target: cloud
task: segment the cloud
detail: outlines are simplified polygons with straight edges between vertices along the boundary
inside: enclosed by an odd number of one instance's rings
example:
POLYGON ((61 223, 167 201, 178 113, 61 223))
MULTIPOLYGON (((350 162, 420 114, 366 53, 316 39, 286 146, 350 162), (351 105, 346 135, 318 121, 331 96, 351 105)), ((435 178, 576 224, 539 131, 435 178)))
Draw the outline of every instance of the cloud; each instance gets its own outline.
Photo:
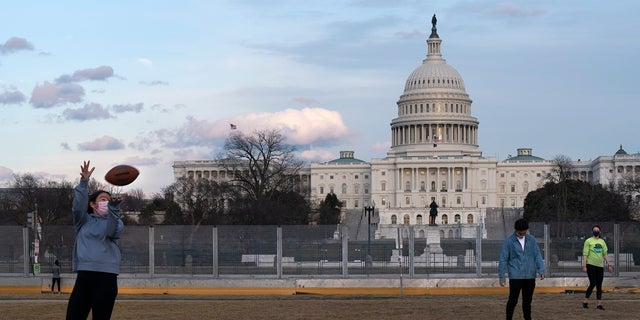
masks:
POLYGON ((336 158, 336 154, 328 150, 322 149, 318 149, 314 150, 308 150, 300 151, 299 154, 300 158, 305 159, 303 160, 318 162, 322 162, 334 159, 336 158))
POLYGON ((170 84, 166 81, 156 80, 155 80, 148 82, 144 81, 140 81, 139 84, 143 85, 154 86, 167 86, 170 84))
POLYGON ((49 108, 59 104, 82 102, 85 93, 83 87, 75 83, 53 84, 46 81, 41 86, 37 86, 33 89, 30 102, 35 108, 49 108))
POLYGON ((27 51, 31 51, 35 48, 30 42, 23 38, 13 37, 8 40, 2 45, 0 45, 0 54, 10 54, 19 51, 23 50, 27 51))
POLYGON ((400 39, 405 40, 409 40, 424 37, 425 33, 425 32, 418 30, 414 30, 410 32, 404 31, 396 32, 394 35, 400 39))
POLYGON ((312 98, 304 97, 296 97, 298 98, 294 98, 293 101, 297 102, 306 107, 315 106, 313 105, 318 105, 318 101, 312 98))
POLYGON ((117 150, 124 149, 125 146, 122 142, 115 138, 106 135, 93 141, 89 141, 78 144, 78 149, 82 151, 94 151, 113 150, 117 150))
POLYGON ((12 178, 14 174, 13 170, 3 166, 0 166, 0 181, 8 181, 12 178))
POLYGON ((153 66, 153 62, 149 59, 143 58, 139 58, 138 60, 137 58, 137 63, 142 65, 146 67, 151 67, 153 66))
POLYGON ((14 104, 18 104, 22 103, 26 101, 26 96, 19 91, 15 90, 5 90, 4 92, 0 92, 0 104, 7 104, 5 105, 14 104))
MULTIPOLYGON (((185 123, 179 127, 171 129, 167 128, 148 133, 146 137, 138 137, 135 143, 131 143, 130 147, 139 150, 144 150, 156 147, 164 149, 168 148, 180 150, 187 148, 200 147, 204 149, 201 153, 212 153, 214 148, 218 145, 220 141, 226 139, 231 131, 230 124, 235 124, 238 131, 249 134, 255 130, 277 129, 287 138, 287 144, 299 146, 322 146, 337 145, 352 134, 347 128, 338 112, 320 108, 304 108, 300 110, 294 109, 287 109, 279 112, 269 113, 255 113, 223 119, 212 122, 191 117, 187 118, 185 123)), ((184 156, 183 152, 178 155, 184 156)))
POLYGON ((389 141, 385 141, 383 142, 379 142, 373 145, 370 149, 372 151, 377 153, 380 152, 384 152, 388 151, 391 147, 391 142, 389 141))
POLYGON ((101 67, 87 69, 83 69, 75 71, 72 75, 62 75, 54 81, 57 83, 64 83, 77 82, 89 80, 98 81, 103 81, 109 78, 114 76, 114 72, 112 67, 108 66, 99 66, 101 67))
POLYGON ((63 142, 59 144, 61 145, 59 146, 61 146, 63 150, 67 151, 71 151, 71 147, 70 146, 67 142, 63 142))
POLYGON ((523 8, 510 3, 501 3, 497 8, 493 10, 494 15, 513 17, 526 17, 537 16, 545 13, 545 11, 541 9, 529 8, 523 8))
POLYGON ((123 160, 122 164, 123 163, 134 166, 153 166, 158 164, 162 162, 159 158, 151 157, 141 157, 135 156, 137 157, 129 157, 123 160))
POLYGON ((131 112, 140 113, 143 109, 144 103, 139 103, 135 104, 124 104, 112 105, 111 108, 114 112, 119 113, 131 112))
POLYGON ((109 111, 97 103, 93 103, 87 104, 84 107, 76 109, 65 109, 62 114, 66 120, 74 120, 81 121, 102 119, 106 119, 113 118, 109 111))

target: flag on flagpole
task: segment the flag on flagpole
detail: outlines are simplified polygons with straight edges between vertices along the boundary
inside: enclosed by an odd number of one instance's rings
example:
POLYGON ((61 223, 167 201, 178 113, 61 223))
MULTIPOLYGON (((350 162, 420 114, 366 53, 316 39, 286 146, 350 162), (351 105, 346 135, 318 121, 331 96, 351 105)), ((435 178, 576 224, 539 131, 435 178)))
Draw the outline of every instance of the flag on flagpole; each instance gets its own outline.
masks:
POLYGON ((230 124, 230 129, 233 130, 237 129, 237 126, 234 124, 230 124))

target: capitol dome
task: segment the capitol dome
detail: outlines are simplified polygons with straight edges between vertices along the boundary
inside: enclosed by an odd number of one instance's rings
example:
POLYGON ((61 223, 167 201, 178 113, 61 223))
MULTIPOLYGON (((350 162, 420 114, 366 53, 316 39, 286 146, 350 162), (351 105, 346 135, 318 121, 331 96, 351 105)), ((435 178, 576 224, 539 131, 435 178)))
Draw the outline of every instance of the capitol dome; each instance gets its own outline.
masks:
POLYGON ((441 89, 450 89, 464 93, 465 91, 464 83, 461 76, 454 68, 447 64, 444 59, 440 58, 427 57, 423 62, 423 64, 418 67, 409 75, 404 88, 405 93, 410 93, 415 90, 430 89, 438 89, 438 91, 444 91, 441 89))
POLYGON ((422 64, 415 69, 409 76, 405 84, 404 94, 411 94, 414 90, 433 89, 439 92, 454 92, 466 94, 463 80, 460 74, 442 58, 440 49, 442 40, 438 37, 436 26, 435 14, 432 21, 433 25, 431 35, 427 41, 428 49, 427 55, 422 64))
POLYGON ((478 148, 478 119, 472 116, 471 109, 472 101, 466 91, 462 76, 442 58, 440 49, 442 40, 437 35, 435 14, 432 19, 432 25, 431 34, 427 41, 427 56, 418 67, 413 70, 407 79, 404 90, 397 103, 397 117, 391 121, 392 141, 391 149, 388 153, 389 156, 458 156, 463 155, 480 156, 481 152, 478 148))

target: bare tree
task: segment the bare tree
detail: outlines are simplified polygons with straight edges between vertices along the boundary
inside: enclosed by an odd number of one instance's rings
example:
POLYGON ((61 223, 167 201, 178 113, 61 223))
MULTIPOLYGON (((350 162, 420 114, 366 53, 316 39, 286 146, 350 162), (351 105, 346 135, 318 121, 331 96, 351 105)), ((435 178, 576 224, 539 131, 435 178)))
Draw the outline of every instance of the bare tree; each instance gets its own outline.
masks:
POLYGON ((262 224, 288 224, 293 222, 308 221, 309 205, 304 198, 293 194, 301 194, 299 174, 305 163, 295 157, 295 147, 286 144, 286 138, 277 130, 262 130, 246 135, 241 132, 234 132, 225 142, 226 157, 220 161, 224 168, 231 173, 230 182, 236 191, 234 198, 235 223, 262 224))
POLYGON ((163 189, 164 194, 170 197, 167 201, 179 203, 182 207, 183 221, 186 224, 197 226, 205 224, 215 224, 224 223, 225 208, 226 200, 230 198, 230 191, 226 183, 220 183, 216 181, 202 178, 197 179, 181 177, 173 184, 163 189))
POLYGON ((618 185, 618 188, 611 188, 625 197, 629 206, 632 216, 636 219, 640 219, 640 174, 629 173, 625 175, 618 185))
POLYGON ((552 161, 554 165, 549 174, 548 173, 546 179, 551 182, 559 183, 571 178, 571 175, 573 167, 571 158, 565 155, 556 155, 552 161))
POLYGON ((121 206, 121 212, 141 212, 145 205, 144 192, 140 189, 134 189, 127 191, 124 195, 124 200, 121 206))
MULTIPOLYGON (((553 196, 557 202, 556 207, 556 217, 558 222, 566 221, 568 213, 568 199, 567 180, 569 180, 571 176, 572 166, 572 160, 567 155, 558 155, 552 160, 554 165, 550 173, 546 177, 548 181, 558 184, 558 193, 553 196)), ((559 227, 563 230, 559 230, 560 234, 565 234, 565 224, 558 223, 559 227)))
POLYGON ((232 182, 253 200, 258 201, 268 200, 274 191, 288 191, 296 189, 295 178, 305 163, 295 158, 295 148, 285 143, 286 138, 277 130, 265 130, 261 131, 255 131, 250 135, 246 135, 241 132, 234 133, 226 140, 225 147, 228 158, 223 161, 227 170, 233 172, 232 182))
POLYGON ((59 224, 66 224, 71 222, 71 207, 73 186, 68 182, 64 181, 60 182, 49 181, 29 173, 21 175, 14 175, 14 180, 12 184, 16 197, 15 201, 18 212, 17 218, 22 221, 26 221, 26 214, 32 212, 37 212, 38 218, 38 222, 44 225, 59 224))

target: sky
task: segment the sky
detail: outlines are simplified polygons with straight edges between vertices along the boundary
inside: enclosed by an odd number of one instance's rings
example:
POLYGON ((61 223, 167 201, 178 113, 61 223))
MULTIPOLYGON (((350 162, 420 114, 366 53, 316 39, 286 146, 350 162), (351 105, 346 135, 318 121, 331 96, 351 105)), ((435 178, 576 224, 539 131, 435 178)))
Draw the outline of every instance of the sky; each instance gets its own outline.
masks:
POLYGON ((328 0, 217 0, 37 1, 25 0, 4 3, 0 15, 0 186, 9 186, 15 175, 30 173, 47 180, 77 182, 82 162, 89 159, 96 168, 93 177, 102 182, 106 171, 117 164, 131 164, 140 170, 140 177, 126 189, 142 189, 148 197, 174 182, 173 161, 214 159, 220 155, 233 123, 243 134, 262 129, 277 129, 285 135, 288 143, 297 147, 299 157, 309 162, 322 162, 338 158, 340 150, 353 150, 357 159, 384 158, 390 146, 390 121, 397 116, 397 103, 409 75, 425 59, 432 14, 436 14, 443 58, 462 75, 472 102, 471 114, 479 120, 479 148, 485 156, 503 160, 520 148, 532 148, 534 155, 550 160, 559 155, 582 161, 613 155, 621 145, 629 153, 640 153, 640 92, 636 77, 640 75, 639 2, 635 0, 605 1, 565 0, 520 1, 328 0))

